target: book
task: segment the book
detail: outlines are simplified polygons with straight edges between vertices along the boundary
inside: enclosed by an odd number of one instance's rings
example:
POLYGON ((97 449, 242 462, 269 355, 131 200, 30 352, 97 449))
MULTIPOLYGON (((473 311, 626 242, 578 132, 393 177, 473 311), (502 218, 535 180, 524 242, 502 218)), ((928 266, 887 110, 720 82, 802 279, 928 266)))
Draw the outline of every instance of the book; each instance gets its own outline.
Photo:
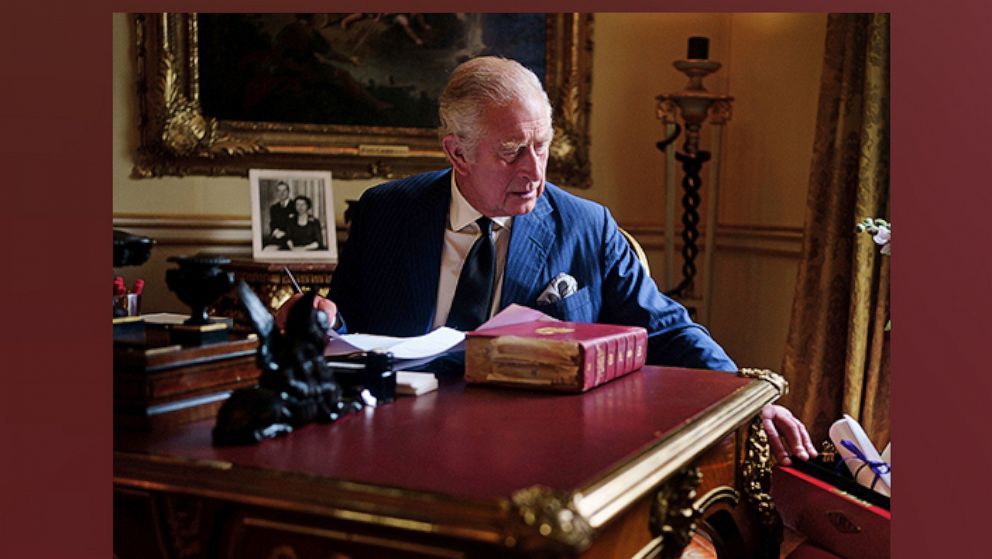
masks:
POLYGON ((559 321, 536 321, 471 331, 466 336, 465 381, 475 383, 486 383, 571 392, 582 392, 639 369, 645 364, 647 345, 647 331, 642 327, 559 321))

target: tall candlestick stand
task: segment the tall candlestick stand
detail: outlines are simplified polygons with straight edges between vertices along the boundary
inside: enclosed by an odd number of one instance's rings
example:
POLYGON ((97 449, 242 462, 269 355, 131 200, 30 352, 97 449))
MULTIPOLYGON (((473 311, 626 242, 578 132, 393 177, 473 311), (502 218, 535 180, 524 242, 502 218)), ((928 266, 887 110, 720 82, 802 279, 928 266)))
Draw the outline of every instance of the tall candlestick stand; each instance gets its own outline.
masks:
POLYGON ((674 61, 674 67, 688 76, 689 84, 679 92, 657 96, 657 116, 666 127, 666 139, 657 145, 666 154, 665 276, 666 294, 681 300, 699 300, 694 286, 697 274, 696 259, 700 250, 697 244, 698 236, 700 193, 703 184, 700 174, 704 164, 713 161, 710 173, 704 245, 702 304, 703 308, 702 322, 708 322, 712 285, 713 256, 715 251, 716 208, 718 200, 720 143, 723 125, 730 119, 733 97, 708 92, 703 85, 703 79, 720 68, 722 64, 708 59, 708 40, 704 37, 690 37, 688 59, 674 61), (676 285, 674 275, 675 261, 675 160, 681 164, 684 175, 682 182, 682 270, 681 278, 676 285), (700 149, 700 131, 708 118, 711 124, 722 126, 720 131, 713 135, 710 151, 700 149), (681 152, 676 152, 672 144, 679 131, 679 120, 684 123, 685 140, 681 152))

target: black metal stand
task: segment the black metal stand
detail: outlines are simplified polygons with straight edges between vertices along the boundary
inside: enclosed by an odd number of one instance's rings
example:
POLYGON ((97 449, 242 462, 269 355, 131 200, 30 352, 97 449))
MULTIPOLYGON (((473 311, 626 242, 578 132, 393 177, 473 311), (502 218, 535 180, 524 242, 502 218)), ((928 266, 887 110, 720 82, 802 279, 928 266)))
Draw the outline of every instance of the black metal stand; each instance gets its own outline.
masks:
POLYGON ((710 153, 706 151, 697 151, 693 153, 676 153, 675 157, 681 163, 685 175, 681 183, 684 191, 682 199, 683 214, 682 219, 683 229, 681 236, 683 243, 682 253, 683 259, 682 273, 683 277, 679 284, 673 288, 665 292, 667 296, 678 297, 692 291, 697 270, 695 263, 699 250, 697 243, 699 235, 698 227, 700 220, 698 209, 701 203, 700 192, 702 185, 700 174, 702 167, 710 158, 710 153))

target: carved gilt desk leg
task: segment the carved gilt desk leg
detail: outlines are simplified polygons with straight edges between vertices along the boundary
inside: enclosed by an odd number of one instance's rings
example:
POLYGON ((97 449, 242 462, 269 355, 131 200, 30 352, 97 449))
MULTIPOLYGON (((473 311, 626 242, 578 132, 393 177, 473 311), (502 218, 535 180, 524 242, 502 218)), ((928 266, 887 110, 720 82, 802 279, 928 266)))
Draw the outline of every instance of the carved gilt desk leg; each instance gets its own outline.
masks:
POLYGON ((673 476, 659 489, 652 503, 649 520, 649 525, 652 535, 661 538, 659 557, 663 559, 678 559, 691 540, 696 528, 696 522, 699 512, 694 506, 696 491, 702 480, 703 475, 698 467, 690 467, 673 476))
POLYGON ((586 519, 572 506, 572 496, 541 486, 534 486, 516 492, 512 497, 512 503, 516 511, 516 515, 522 522, 523 529, 519 530, 507 540, 512 542, 514 546, 527 552, 536 552, 547 548, 547 543, 576 555, 589 547, 593 541, 593 531, 586 519))
POLYGON ((782 521, 769 493, 772 470, 771 454, 767 436, 763 428, 761 418, 757 417, 750 423, 741 472, 743 478, 746 501, 756 514, 764 531, 757 547, 755 557, 766 559, 778 559, 783 535, 782 521))

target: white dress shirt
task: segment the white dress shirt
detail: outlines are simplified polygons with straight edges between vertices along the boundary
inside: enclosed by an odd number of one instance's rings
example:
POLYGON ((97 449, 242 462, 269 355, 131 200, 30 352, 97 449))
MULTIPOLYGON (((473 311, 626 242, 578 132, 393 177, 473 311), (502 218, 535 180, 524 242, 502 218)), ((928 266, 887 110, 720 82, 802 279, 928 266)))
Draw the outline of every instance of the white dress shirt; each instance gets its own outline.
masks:
MULTIPOLYGON (((442 253, 437 298, 436 310, 433 323, 434 328, 445 325, 447 320, 463 264, 472 246, 481 233, 475 221, 483 215, 470 205, 458 189, 454 171, 452 171, 451 187, 451 198, 444 238, 444 245, 442 253)), ((490 317, 498 306, 501 294, 506 257, 512 223, 512 216, 493 217, 493 232, 496 251, 496 266, 495 291, 489 315, 490 317)))

